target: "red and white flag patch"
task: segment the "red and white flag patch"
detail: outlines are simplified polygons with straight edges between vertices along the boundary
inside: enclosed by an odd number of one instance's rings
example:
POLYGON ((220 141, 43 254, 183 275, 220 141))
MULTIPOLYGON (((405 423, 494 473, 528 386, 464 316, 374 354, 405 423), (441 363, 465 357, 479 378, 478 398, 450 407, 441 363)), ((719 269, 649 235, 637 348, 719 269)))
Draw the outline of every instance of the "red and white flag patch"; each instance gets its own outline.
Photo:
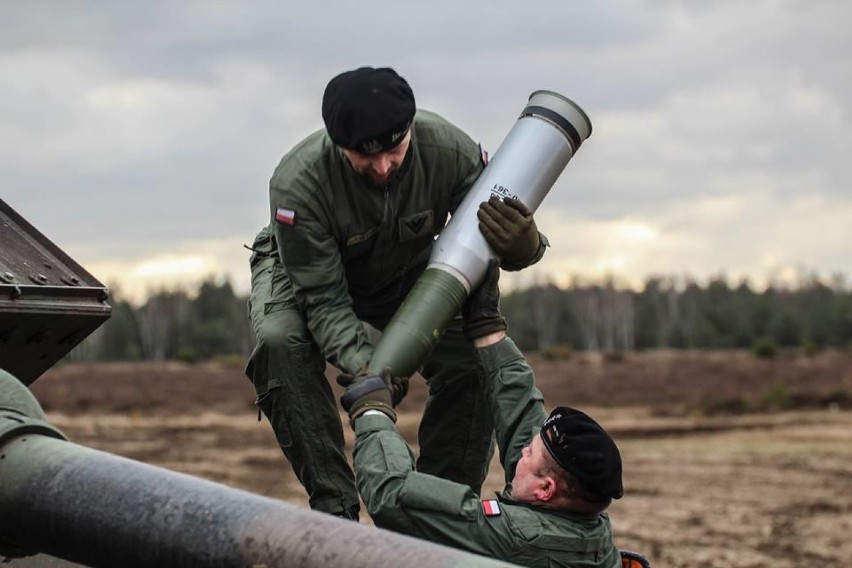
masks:
POLYGON ((289 225, 294 225, 295 221, 296 214, 294 210, 289 209, 281 207, 277 207, 275 218, 278 222, 289 225))
POLYGON ((494 499, 489 500, 483 500, 482 504, 485 515, 489 517, 494 516, 500 515, 501 513, 498 500, 494 499))

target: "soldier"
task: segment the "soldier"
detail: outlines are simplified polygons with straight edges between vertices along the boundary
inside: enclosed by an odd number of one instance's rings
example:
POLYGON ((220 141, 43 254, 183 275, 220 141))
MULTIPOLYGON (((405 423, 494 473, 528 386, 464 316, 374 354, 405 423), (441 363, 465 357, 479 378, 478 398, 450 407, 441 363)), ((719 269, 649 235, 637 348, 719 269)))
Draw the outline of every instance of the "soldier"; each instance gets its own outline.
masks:
MULTIPOLYGON (((433 241, 484 168, 483 152, 464 132, 432 112, 416 110, 413 93, 406 81, 391 69, 364 67, 338 75, 329 82, 321 102, 325 129, 311 134, 282 158, 270 181, 271 223, 255 238, 251 260, 252 282, 249 310, 257 342, 246 370, 256 390, 258 408, 267 416, 281 448, 308 493, 311 508, 357 520, 360 501, 345 454, 342 427, 334 397, 324 375, 326 361, 351 375, 367 368, 373 352, 374 331, 385 327, 427 264, 433 241)), ((484 383, 470 342, 463 336, 459 318, 447 330, 420 371, 429 384, 429 395, 419 432, 421 448, 418 469, 479 489, 487 473, 493 428, 484 401, 484 383)), ((526 207, 515 200, 483 204, 479 211, 481 230, 507 270, 518 270, 540 260, 547 244, 526 207)), ((407 387, 407 378, 394 379, 400 399, 407 387)))
POLYGON ((464 333, 476 344, 478 360, 487 374, 487 402, 494 422, 506 486, 496 499, 482 500, 470 487, 417 471, 406 443, 394 426, 395 418, 387 377, 342 375, 338 382, 348 387, 341 400, 356 434, 354 465, 358 488, 370 514, 377 526, 525 566, 620 567, 620 554, 615 545, 607 509, 613 499, 623 497, 621 457, 615 442, 599 424, 581 411, 565 407, 557 408, 547 417, 541 393, 534 385, 533 371, 505 332, 506 323, 498 309, 497 266, 492 265, 485 282, 465 305, 464 333))

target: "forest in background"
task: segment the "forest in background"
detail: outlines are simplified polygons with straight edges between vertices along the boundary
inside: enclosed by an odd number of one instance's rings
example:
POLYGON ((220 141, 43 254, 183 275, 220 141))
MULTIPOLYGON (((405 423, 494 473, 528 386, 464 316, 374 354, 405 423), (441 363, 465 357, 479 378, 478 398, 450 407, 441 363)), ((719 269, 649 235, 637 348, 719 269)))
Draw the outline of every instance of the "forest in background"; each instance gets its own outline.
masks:
MULTIPOLYGON (((760 292, 744 281, 732 286, 721 276, 702 285, 687 278, 659 277, 649 278, 641 291, 620 288, 612 281, 596 284, 573 283, 564 289, 550 284, 503 294, 501 305, 510 327, 509 332, 521 349, 555 358, 568 357, 573 350, 612 353, 663 348, 676 349, 752 349, 757 356, 771 357, 778 349, 800 347, 810 352, 829 347, 844 348, 852 345, 852 290, 840 278, 829 284, 814 277, 792 286, 771 285, 760 292)), ((73 360, 99 361, 178 360, 188 362, 230 358, 236 363, 248 356, 255 340, 247 314, 247 298, 236 294, 229 282, 209 279, 195 291, 165 290, 152 293, 144 304, 135 306, 114 293, 110 301, 113 311, 110 319, 68 355, 73 360)))

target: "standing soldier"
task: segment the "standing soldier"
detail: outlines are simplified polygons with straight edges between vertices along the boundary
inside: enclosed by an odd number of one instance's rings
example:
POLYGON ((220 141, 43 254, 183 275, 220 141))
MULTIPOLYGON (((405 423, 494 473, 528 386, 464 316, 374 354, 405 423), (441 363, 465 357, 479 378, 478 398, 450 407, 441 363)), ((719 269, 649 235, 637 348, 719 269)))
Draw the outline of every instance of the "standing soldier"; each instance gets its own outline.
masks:
MULTIPOLYGON (((311 134, 282 158, 270 181, 271 222, 255 239, 251 261, 252 285, 249 308, 257 343, 246 370, 256 389, 258 406, 268 418, 280 446, 307 491, 311 508, 357 520, 360 501, 345 454, 342 428, 333 394, 324 375, 326 361, 352 375, 366 369, 373 354, 374 331, 384 328, 427 265, 434 239, 484 168, 483 152, 464 132, 436 114, 415 108, 414 96, 407 82, 391 69, 364 67, 335 76, 327 85, 321 106, 326 129, 311 134)), ((419 470, 479 489, 487 473, 493 428, 484 401, 484 378, 477 364, 472 344, 463 336, 460 319, 450 324, 420 371, 430 388, 419 431, 419 470)), ((484 234, 506 270, 518 270, 539 261, 547 245, 527 208, 518 201, 483 203, 479 219, 492 229, 484 234)), ((405 394, 407 377, 393 378, 397 393, 395 403, 405 394)))

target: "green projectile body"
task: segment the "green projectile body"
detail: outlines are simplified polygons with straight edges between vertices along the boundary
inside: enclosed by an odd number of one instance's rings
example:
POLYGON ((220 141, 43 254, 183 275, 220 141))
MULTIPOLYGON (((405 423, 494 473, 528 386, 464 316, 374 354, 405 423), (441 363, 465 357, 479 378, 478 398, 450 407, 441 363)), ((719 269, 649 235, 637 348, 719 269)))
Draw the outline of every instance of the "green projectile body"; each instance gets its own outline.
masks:
POLYGON ((409 376, 417 371, 430 351, 435 345, 451 320, 458 314, 468 294, 468 290, 456 276, 440 268, 429 267, 422 274, 384 331, 369 366, 372 371, 379 373, 385 368, 389 368, 394 376, 409 376))

